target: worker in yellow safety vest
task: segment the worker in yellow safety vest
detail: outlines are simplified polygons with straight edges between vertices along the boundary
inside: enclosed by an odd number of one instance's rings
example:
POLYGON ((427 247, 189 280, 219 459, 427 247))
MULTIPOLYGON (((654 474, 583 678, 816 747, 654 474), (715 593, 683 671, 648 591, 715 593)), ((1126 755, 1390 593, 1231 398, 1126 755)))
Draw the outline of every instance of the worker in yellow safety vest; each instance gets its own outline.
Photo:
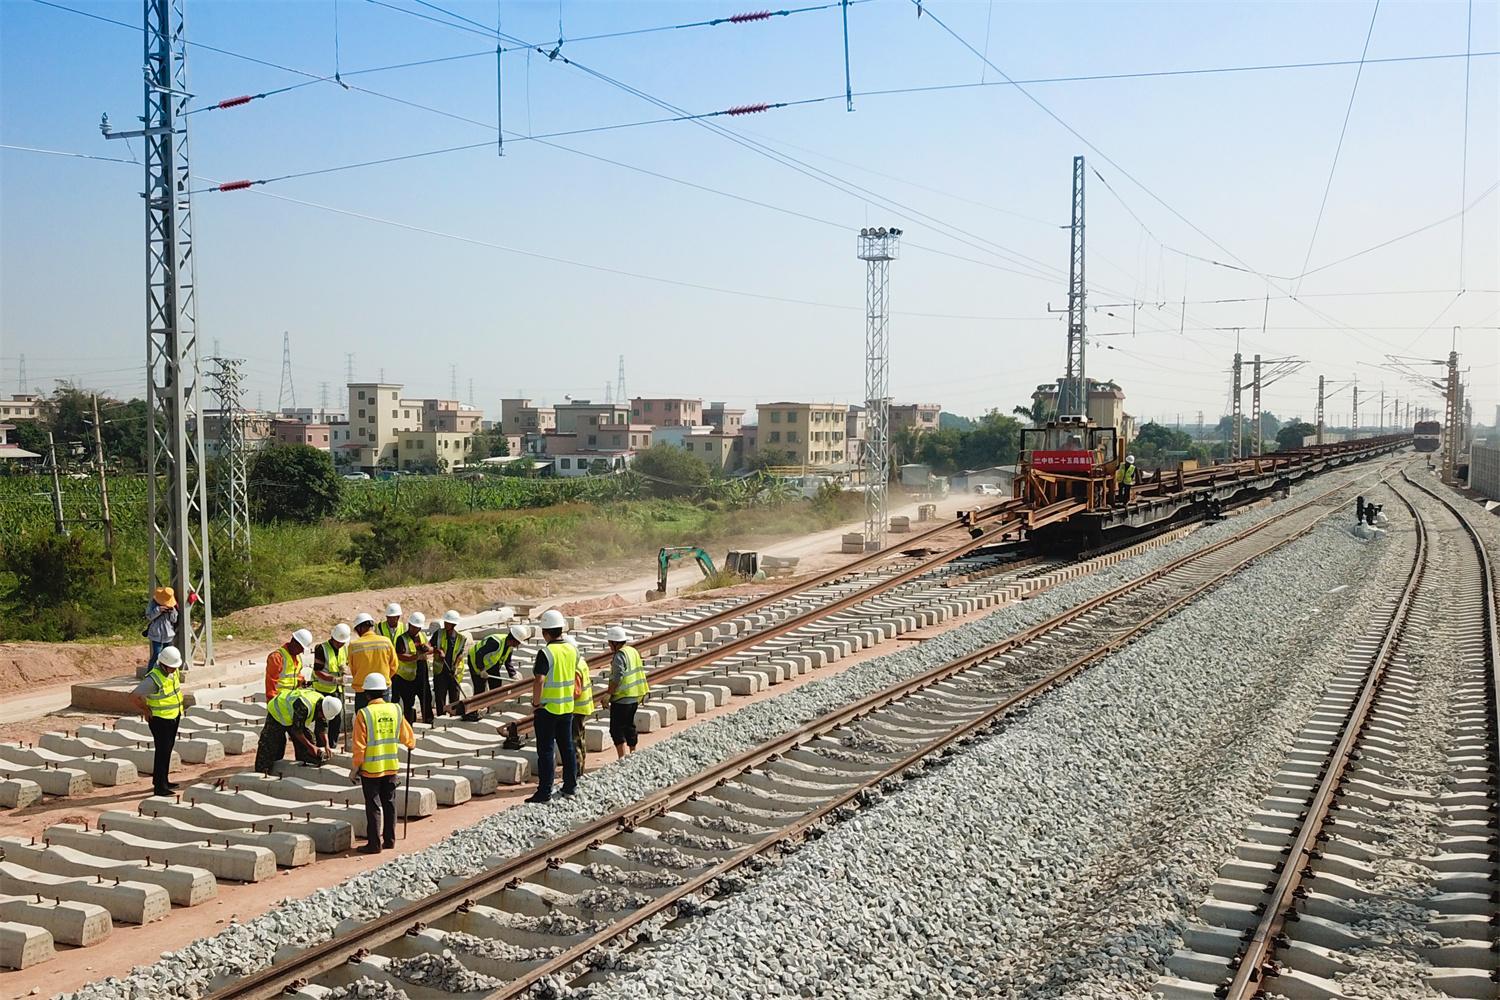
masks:
POLYGON ((180 722, 184 700, 178 671, 183 661, 181 651, 176 646, 166 646, 159 651, 155 663, 133 692, 132 701, 145 719, 153 738, 153 795, 170 796, 177 786, 168 780, 171 761, 180 722))
POLYGON ((395 652, 397 660, 396 676, 392 680, 392 695, 394 700, 402 705, 407 721, 414 722, 416 718, 416 703, 420 703, 423 722, 430 725, 434 722, 433 696, 429 676, 429 667, 432 648, 425 630, 427 623, 426 616, 420 612, 412 612, 408 619, 407 628, 395 640, 395 652))
POLYGON ((463 697, 461 686, 467 661, 468 637, 457 630, 462 616, 455 610, 449 609, 442 618, 442 628, 435 637, 435 654, 432 661, 432 679, 433 699, 438 709, 446 711, 448 707, 462 701, 463 697))
POLYGON ((1118 501, 1121 505, 1128 504, 1132 488, 1135 484, 1138 472, 1133 454, 1128 454, 1121 465, 1116 470, 1116 482, 1119 488, 1118 501))
POLYGON ((555 759, 561 757, 563 769, 563 783, 559 794, 567 798, 576 792, 577 770, 572 724, 578 657, 577 650, 562 641, 567 619, 555 609, 550 609, 541 616, 540 623, 545 644, 539 651, 533 669, 532 698, 538 759, 537 763, 538 787, 527 802, 548 802, 551 797, 555 759))
POLYGON ((403 612, 400 603, 392 602, 385 608, 385 617, 383 621, 375 626, 375 630, 394 644, 396 640, 405 629, 401 620, 403 612))
MULTIPOLYGON (((341 623, 334 626, 329 640, 318 645, 314 651, 312 689, 323 695, 336 697, 343 703, 343 682, 348 669, 349 645, 352 633, 349 625, 341 623)), ((343 731, 343 713, 326 722, 319 713, 315 728, 315 741, 319 747, 331 749, 338 742, 343 731)))
POLYGON ((312 633, 306 629, 297 629, 284 645, 275 650, 267 656, 264 683, 265 696, 268 702, 278 693, 297 688, 301 685, 302 664, 301 655, 311 649, 314 643, 312 633))
POLYGON ((310 688, 295 688, 281 692, 266 703, 267 717, 258 741, 255 770, 260 773, 270 775, 276 763, 284 758, 287 739, 292 741, 297 762, 318 766, 330 755, 328 750, 318 748, 313 740, 314 717, 320 713, 326 721, 342 713, 343 705, 341 698, 321 695, 310 688))
POLYGON ((351 681, 355 691, 354 707, 356 711, 364 706, 368 699, 364 686, 365 679, 372 673, 378 673, 385 677, 388 688, 398 666, 393 643, 376 629, 374 617, 366 613, 360 613, 354 620, 354 637, 348 649, 348 664, 351 681))
POLYGON ((394 849, 396 812, 394 799, 400 767, 399 747, 404 746, 410 751, 415 745, 415 737, 411 726, 404 717, 400 706, 383 699, 389 687, 386 678, 381 673, 370 673, 364 680, 362 693, 368 696, 366 703, 356 714, 353 726, 351 780, 361 784, 364 797, 366 822, 366 844, 359 851, 365 854, 379 854, 381 849, 394 849))
MULTIPOLYGON (((580 777, 586 770, 586 757, 587 753, 585 724, 592 716, 595 709, 591 674, 586 660, 579 652, 575 669, 574 703, 572 721, 573 739, 577 761, 577 772, 580 777)), ((579 647, 575 638, 569 634, 563 641, 577 652, 579 647)))
POLYGON ((636 722, 637 708, 650 692, 642 657, 636 648, 629 644, 629 635, 622 626, 611 626, 605 634, 613 655, 606 695, 610 711, 610 732, 613 745, 619 758, 635 751, 638 741, 636 722))

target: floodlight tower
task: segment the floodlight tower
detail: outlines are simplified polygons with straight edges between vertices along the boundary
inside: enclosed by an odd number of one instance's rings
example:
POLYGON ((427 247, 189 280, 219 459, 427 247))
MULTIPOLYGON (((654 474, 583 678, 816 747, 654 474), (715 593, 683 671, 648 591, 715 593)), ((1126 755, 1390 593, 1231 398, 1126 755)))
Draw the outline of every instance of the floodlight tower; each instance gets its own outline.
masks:
POLYGON ((865 345, 866 367, 865 373, 867 433, 865 456, 866 519, 864 537, 866 550, 883 548, 888 523, 887 512, 887 485, 890 459, 889 414, 889 264, 899 256, 901 229, 880 227, 861 229, 858 238, 858 258, 867 262, 866 331, 865 345))
POLYGON ((1073 162, 1068 313, 1068 346, 1066 374, 1060 389, 1058 408, 1058 417, 1087 417, 1089 393, 1085 370, 1086 324, 1085 317, 1086 284, 1085 279, 1085 223, 1084 156, 1075 156, 1073 162))
POLYGON ((200 368, 196 327, 188 133, 184 108, 192 96, 187 89, 183 0, 144 0, 144 114, 140 131, 114 132, 105 116, 100 128, 107 139, 143 138, 145 148, 145 193, 147 252, 147 398, 150 422, 147 438, 148 509, 152 515, 148 557, 150 587, 171 584, 187 615, 175 638, 186 665, 213 662, 210 555, 202 439, 200 368))

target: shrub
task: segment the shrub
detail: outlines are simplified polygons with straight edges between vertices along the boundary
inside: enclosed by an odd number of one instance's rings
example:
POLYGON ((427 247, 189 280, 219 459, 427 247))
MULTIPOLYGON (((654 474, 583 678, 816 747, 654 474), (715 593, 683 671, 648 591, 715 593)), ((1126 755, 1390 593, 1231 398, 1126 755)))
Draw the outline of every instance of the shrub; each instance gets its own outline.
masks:
POLYGON ((251 511, 260 522, 290 521, 311 523, 333 514, 338 508, 341 483, 329 454, 313 447, 297 444, 268 447, 255 455, 248 471, 251 511))
POLYGON ((412 515, 389 508, 383 508, 376 511, 371 521, 369 532, 353 536, 350 546, 343 554, 347 560, 357 563, 369 574, 401 560, 415 557, 427 544, 423 523, 412 515))

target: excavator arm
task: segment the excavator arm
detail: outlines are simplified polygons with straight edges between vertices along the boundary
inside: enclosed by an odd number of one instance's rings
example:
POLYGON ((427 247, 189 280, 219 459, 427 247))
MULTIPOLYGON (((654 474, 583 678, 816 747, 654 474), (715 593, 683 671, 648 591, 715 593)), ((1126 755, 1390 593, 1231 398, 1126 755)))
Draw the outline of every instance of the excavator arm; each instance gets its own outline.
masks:
POLYGON ((695 559, 705 578, 712 576, 716 571, 713 561, 706 551, 696 546, 673 546, 660 548, 658 556, 658 576, 656 592, 659 595, 666 595, 668 571, 671 563, 689 556, 695 559))

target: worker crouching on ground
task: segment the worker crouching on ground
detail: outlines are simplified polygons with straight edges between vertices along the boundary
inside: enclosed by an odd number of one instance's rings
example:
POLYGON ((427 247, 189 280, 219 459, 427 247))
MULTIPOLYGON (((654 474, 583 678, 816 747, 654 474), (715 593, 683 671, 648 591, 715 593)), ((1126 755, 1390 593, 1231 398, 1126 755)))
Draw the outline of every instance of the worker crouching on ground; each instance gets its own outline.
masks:
POLYGON ((444 615, 442 629, 436 636, 436 654, 433 660, 433 698, 436 705, 444 709, 463 700, 461 685, 467 660, 468 638, 457 629, 461 617, 457 611, 449 609, 444 615))
MULTIPOLYGON (((492 686, 498 688, 501 683, 502 670, 509 679, 514 680, 519 675, 513 660, 514 651, 530 636, 529 626, 512 623, 505 632, 491 634, 477 641, 470 641, 466 657, 466 668, 474 696, 482 694, 492 686)), ((480 717, 478 712, 466 712, 463 717, 465 721, 477 721, 480 717)))
POLYGON ((271 775, 275 763, 283 759, 288 738, 293 742, 296 761, 314 766, 321 766, 330 753, 315 745, 312 731, 315 715, 320 714, 327 721, 342 713, 344 703, 338 698, 323 696, 310 688, 295 688, 278 694, 267 702, 267 717, 258 741, 255 765, 256 772, 271 775))
POLYGON ((416 718, 415 702, 420 702, 423 722, 430 725, 434 722, 433 699, 429 676, 429 662, 432 649, 424 632, 426 617, 422 612, 413 612, 408 620, 406 629, 395 640, 395 652, 398 663, 392 686, 392 696, 402 706, 407 722, 414 722, 416 718))
POLYGON ((572 635, 565 637, 564 642, 578 654, 575 669, 574 704, 572 716, 572 730, 575 755, 577 762, 577 773, 581 776, 586 770, 586 759, 587 753, 585 724, 592 716, 595 709, 591 673, 586 660, 578 651, 578 643, 572 635))
POLYGON ((576 792, 577 770, 572 733, 572 723, 577 657, 577 651, 561 640, 567 622, 561 613, 553 609, 544 613, 540 620, 545 645, 538 652, 533 671, 532 698, 536 736, 538 787, 528 802, 550 801, 554 777, 555 753, 561 757, 563 768, 562 796, 571 796, 576 792))
POLYGON ((301 683, 302 668, 301 655, 312 648, 314 640, 311 632, 306 629, 297 629, 285 644, 267 656, 264 683, 264 693, 268 702, 279 693, 296 689, 301 683))
MULTIPOLYGON (((321 695, 336 697, 342 706, 344 701, 343 684, 348 665, 348 647, 351 637, 351 629, 347 624, 339 623, 333 629, 329 641, 319 644, 314 651, 312 688, 321 695)), ((332 749, 338 742, 343 731, 343 715, 341 710, 339 715, 325 721, 320 713, 316 721, 315 740, 320 748, 332 749)))
POLYGON ((183 701, 178 671, 182 663, 182 654, 176 647, 168 646, 159 651, 156 662, 133 692, 132 701, 148 723, 154 746, 153 771, 153 795, 170 796, 178 786, 168 780, 170 764, 182 713, 183 701))
POLYGON ((357 781, 362 787, 365 805, 367 843, 359 851, 365 854, 379 854, 381 849, 394 849, 396 812, 394 800, 400 769, 399 747, 404 745, 409 751, 416 746, 414 732, 399 706, 384 700, 388 685, 386 677, 372 672, 365 679, 361 693, 368 701, 357 713, 353 724, 351 781, 357 781))
POLYGON ((386 687, 381 689, 383 694, 387 691, 398 666, 393 643, 377 630, 372 615, 362 613, 355 618, 354 629, 355 636, 348 650, 349 671, 355 691, 355 711, 363 707, 369 699, 364 687, 366 679, 373 674, 378 674, 385 678, 386 687))
POLYGON ((1124 505, 1129 503, 1131 491, 1136 482, 1138 471, 1133 455, 1126 455, 1123 464, 1116 469, 1116 481, 1119 488, 1118 503, 1124 505))
POLYGON ((642 658, 637 649, 628 643, 629 635, 622 626, 611 626, 605 635, 613 655, 606 695, 610 712, 609 720, 611 741, 619 759, 634 752, 637 746, 636 711, 650 691, 642 658))

